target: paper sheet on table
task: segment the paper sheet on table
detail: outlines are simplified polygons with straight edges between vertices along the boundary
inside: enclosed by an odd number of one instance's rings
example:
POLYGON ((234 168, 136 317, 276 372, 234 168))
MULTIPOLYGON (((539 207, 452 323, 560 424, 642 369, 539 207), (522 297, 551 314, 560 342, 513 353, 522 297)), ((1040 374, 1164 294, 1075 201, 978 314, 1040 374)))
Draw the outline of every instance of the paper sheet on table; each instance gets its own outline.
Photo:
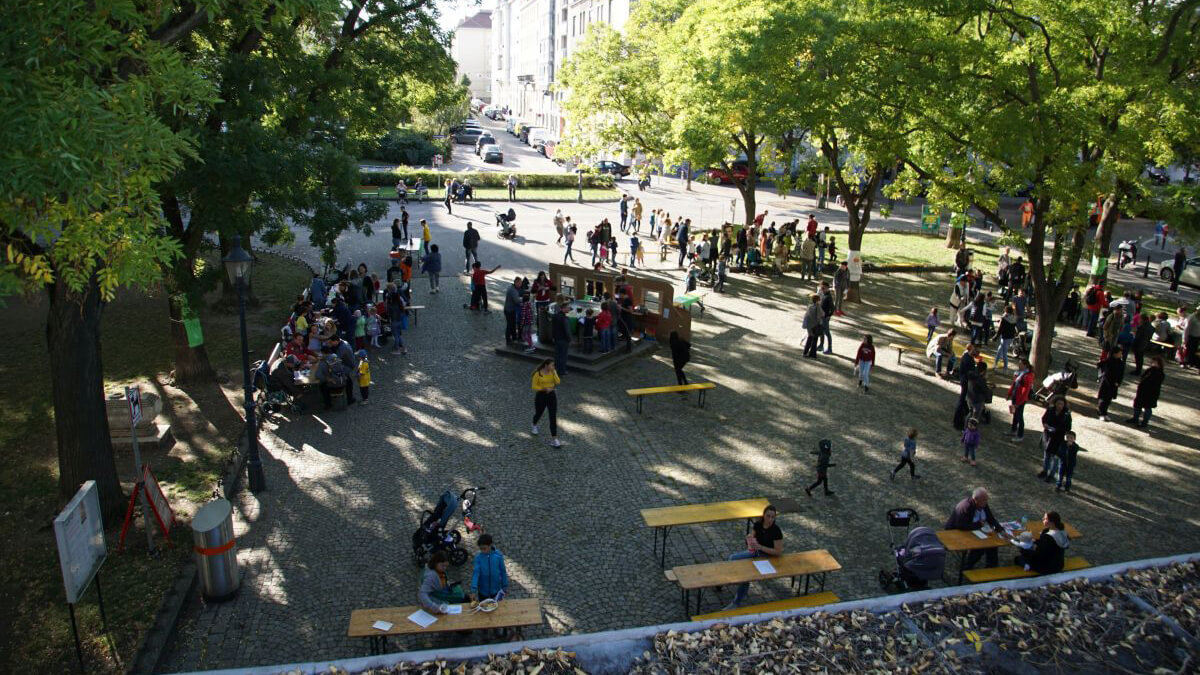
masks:
POLYGON ((409 616, 408 619, 422 628, 426 628, 436 622, 437 618, 423 610, 418 610, 409 616))
POLYGON ((390 622, 382 620, 377 620, 372 624, 372 628, 382 631, 387 631, 391 629, 394 624, 390 622))
POLYGON ((448 605, 446 613, 452 615, 458 614, 462 614, 463 606, 457 604, 455 605, 448 605))
POLYGON ((777 571, 769 561, 761 560, 754 561, 754 565, 760 574, 773 574, 777 571))
POLYGON ((982 540, 988 538, 988 534, 980 530, 974 530, 973 533, 976 537, 982 540))

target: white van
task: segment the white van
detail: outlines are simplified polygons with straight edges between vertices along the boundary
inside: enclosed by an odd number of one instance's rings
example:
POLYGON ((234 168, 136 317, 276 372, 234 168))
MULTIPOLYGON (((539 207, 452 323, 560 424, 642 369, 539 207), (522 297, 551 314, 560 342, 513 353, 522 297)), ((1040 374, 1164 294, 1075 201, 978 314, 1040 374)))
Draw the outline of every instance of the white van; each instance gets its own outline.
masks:
POLYGON ((530 130, 527 137, 529 146, 532 147, 536 145, 540 142, 544 143, 544 141, 551 137, 550 131, 544 128, 537 127, 530 130))

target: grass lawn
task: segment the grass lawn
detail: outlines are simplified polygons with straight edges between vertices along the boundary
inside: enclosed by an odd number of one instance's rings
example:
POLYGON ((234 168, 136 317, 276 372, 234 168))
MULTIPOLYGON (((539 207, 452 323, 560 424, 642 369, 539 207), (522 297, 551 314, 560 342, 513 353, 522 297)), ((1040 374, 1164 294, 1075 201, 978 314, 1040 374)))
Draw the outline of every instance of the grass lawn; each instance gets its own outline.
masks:
MULTIPOLYGON (((6 543, 0 555, 0 586, 5 610, 0 621, 0 672, 72 672, 78 669, 51 523, 61 504, 57 492, 57 462, 48 355, 45 346, 45 302, 41 296, 9 299, 0 333, 9 345, 22 345, 0 364, 5 386, 0 392, 0 445, 6 460, 0 469, 0 494, 4 507, 0 535, 6 543)), ((243 424, 234 400, 228 399, 224 389, 237 390, 241 382, 237 313, 200 308, 208 354, 225 382, 176 388, 168 375, 172 367, 166 297, 159 291, 124 291, 104 309, 102 351, 107 392, 134 382, 164 398, 164 413, 178 441, 168 452, 143 450, 143 460, 151 464, 175 511, 186 519, 210 496, 243 424)), ((123 672, 132 659, 181 563, 190 556, 190 532, 186 526, 175 526, 172 546, 157 560, 145 555, 145 534, 139 527, 131 529, 124 554, 114 553, 121 524, 109 522, 108 529, 109 557, 101 571, 108 624, 120 661, 115 659, 102 632, 94 588, 89 588, 76 612, 89 672, 123 672)), ((263 354, 278 338, 278 323, 310 276, 304 267, 261 253, 254 274, 254 291, 262 305, 248 312, 252 353, 263 354)), ((130 452, 117 449, 116 463, 129 494, 135 470, 130 452)), ((214 251, 206 264, 220 264, 214 251)), ((208 301, 219 300, 219 290, 208 301)))
MULTIPOLYGON (((519 188, 517 193, 520 202, 574 202, 578 197, 578 189, 573 187, 563 188, 519 188)), ((615 188, 583 188, 583 201, 590 202, 614 201, 619 199, 621 193, 615 188)), ((506 201, 508 196, 506 187, 475 187, 474 192, 474 199, 478 201, 506 201)), ((362 196, 366 198, 374 197, 394 200, 396 196, 394 187, 380 187, 382 193, 361 189, 362 196)), ((430 199, 441 200, 440 189, 436 194, 431 190, 430 199)))

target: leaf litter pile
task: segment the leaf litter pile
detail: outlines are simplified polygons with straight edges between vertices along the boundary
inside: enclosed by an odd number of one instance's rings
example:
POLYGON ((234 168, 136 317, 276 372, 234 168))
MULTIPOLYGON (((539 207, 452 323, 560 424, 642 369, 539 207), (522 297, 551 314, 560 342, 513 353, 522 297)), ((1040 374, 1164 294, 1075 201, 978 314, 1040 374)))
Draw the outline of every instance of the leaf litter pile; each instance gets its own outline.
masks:
MULTIPOLYGON (((1155 675, 1200 673, 1200 562, 1129 572, 1096 582, 1080 579, 1061 584, 1016 591, 1001 589, 904 606, 903 610, 880 614, 865 611, 826 613, 733 626, 722 623, 694 633, 672 631, 654 636, 652 651, 645 651, 629 671, 637 675, 684 675, 716 673, 823 672, 836 673, 1149 673, 1155 675)), ((526 649, 473 662, 431 661, 366 671, 366 675, 586 675, 571 651, 526 649)), ((330 675, 346 672, 335 668, 330 675)))

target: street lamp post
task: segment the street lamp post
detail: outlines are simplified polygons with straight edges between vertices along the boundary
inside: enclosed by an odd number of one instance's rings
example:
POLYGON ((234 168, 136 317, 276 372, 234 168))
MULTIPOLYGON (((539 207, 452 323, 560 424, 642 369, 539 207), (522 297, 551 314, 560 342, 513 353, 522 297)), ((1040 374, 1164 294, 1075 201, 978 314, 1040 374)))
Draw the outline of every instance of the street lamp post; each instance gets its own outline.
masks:
POLYGON ((252 266, 252 257, 240 246, 240 235, 233 235, 231 251, 222 260, 230 280, 237 288, 244 383, 244 405, 246 425, 248 478, 250 491, 256 493, 266 489, 264 472, 259 451, 258 435, 251 379, 245 308, 245 284, 249 279, 252 266))
POLYGON ((582 196, 582 192, 583 182, 582 175, 583 175, 581 171, 577 171, 577 203, 582 204, 583 201, 582 196))

